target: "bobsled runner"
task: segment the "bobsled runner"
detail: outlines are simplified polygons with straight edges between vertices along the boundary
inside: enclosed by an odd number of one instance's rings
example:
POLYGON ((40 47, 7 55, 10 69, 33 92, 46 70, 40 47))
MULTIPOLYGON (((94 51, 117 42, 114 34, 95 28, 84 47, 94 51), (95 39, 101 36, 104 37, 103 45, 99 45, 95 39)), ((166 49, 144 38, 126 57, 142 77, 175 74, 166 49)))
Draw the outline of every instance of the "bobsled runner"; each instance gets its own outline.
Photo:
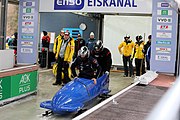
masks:
POLYGON ((61 114, 71 112, 77 112, 81 110, 82 110, 86 103, 87 103, 93 99, 103 94, 108 94, 109 92, 108 88, 107 88, 109 81, 109 73, 107 72, 99 78, 98 77, 97 82, 98 83, 94 84, 94 81, 90 79, 80 78, 76 78, 68 83, 57 92, 54 96, 51 101, 47 101, 40 103, 40 107, 43 108, 47 109, 52 111, 53 114, 61 114))

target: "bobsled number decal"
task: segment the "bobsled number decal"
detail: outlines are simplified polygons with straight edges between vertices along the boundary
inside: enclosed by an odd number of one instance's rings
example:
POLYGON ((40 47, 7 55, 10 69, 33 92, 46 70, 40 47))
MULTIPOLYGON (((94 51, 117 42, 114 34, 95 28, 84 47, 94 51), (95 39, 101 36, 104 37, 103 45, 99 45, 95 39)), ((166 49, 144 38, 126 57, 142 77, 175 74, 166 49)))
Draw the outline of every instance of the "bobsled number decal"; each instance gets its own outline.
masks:
POLYGON ((81 10, 84 6, 84 0, 54 0, 54 10, 81 10))

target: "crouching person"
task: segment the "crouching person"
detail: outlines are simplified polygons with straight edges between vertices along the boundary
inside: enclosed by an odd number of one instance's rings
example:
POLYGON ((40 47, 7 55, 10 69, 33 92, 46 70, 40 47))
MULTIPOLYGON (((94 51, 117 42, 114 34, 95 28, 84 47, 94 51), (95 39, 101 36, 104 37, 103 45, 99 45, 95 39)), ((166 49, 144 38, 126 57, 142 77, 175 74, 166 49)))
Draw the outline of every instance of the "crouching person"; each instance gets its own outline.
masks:
POLYGON ((78 52, 78 57, 76 58, 75 59, 72 64, 71 67, 73 77, 77 77, 82 78, 91 79, 95 82, 93 83, 96 84, 96 80, 99 76, 101 71, 101 68, 98 63, 97 60, 90 56, 90 52, 86 46, 83 46, 78 52), (78 76, 76 72, 76 67, 77 68, 79 72, 78 76))

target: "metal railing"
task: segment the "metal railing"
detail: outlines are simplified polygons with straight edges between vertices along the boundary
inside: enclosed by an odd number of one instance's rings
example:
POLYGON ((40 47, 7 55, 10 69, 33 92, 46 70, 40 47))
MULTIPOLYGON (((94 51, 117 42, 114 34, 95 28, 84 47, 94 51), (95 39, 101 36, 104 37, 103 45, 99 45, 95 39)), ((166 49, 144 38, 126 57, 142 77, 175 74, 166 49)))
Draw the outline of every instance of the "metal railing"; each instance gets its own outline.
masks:
POLYGON ((150 114, 147 118, 146 120, 180 120, 180 78, 177 78, 174 84, 173 85, 165 94, 154 108, 150 114))

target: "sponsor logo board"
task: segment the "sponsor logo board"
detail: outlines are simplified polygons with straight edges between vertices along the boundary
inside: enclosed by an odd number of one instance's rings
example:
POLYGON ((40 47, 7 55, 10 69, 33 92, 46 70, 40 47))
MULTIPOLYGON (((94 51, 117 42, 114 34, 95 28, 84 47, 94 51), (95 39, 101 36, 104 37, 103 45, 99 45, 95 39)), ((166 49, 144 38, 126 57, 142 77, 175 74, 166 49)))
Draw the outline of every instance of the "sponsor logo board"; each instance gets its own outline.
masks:
POLYGON ((21 48, 21 53, 33 53, 33 48, 21 48))
POLYGON ((156 55, 155 60, 160 61, 170 61, 171 60, 171 56, 165 55, 156 55))
POLYGON ((171 38, 172 37, 172 33, 161 32, 157 32, 156 35, 157 38, 171 38))
POLYGON ((27 1, 29 2, 23 2, 23 6, 26 7, 31 7, 35 6, 35 2, 27 1))
POLYGON ((21 37, 21 39, 26 40, 31 40, 35 37, 33 35, 23 34, 21 37))
POLYGON ((164 46, 168 45, 171 45, 171 41, 156 41, 156 44, 159 45, 166 45, 164 46))
POLYGON ((157 25, 157 30, 164 30, 171 31, 172 29, 172 25, 157 25))
POLYGON ((32 46, 33 44, 33 42, 27 41, 21 41, 21 45, 24 46, 32 46))
POLYGON ((30 13, 34 13, 35 11, 35 9, 33 8, 23 8, 23 13, 28 13, 26 14, 30 13))
POLYGON ((170 4, 167 2, 158 2, 157 5, 158 8, 170 8, 170 4))
POLYGON ((81 10, 84 6, 84 0, 54 0, 54 10, 81 10))
POLYGON ((22 15, 22 20, 34 20, 34 15, 22 15))
POLYGON ((22 33, 34 33, 34 28, 22 28, 22 33))
POLYGON ((171 48, 161 47, 156 47, 156 52, 159 53, 170 53, 171 52, 171 48))
POLYGON ((172 10, 157 10, 157 15, 172 15, 172 10))
POLYGON ((157 23, 172 23, 172 18, 164 17, 157 17, 157 23))
POLYGON ((34 26, 34 22, 30 21, 25 21, 27 22, 22 22, 22 26, 34 27, 32 26, 34 26))

